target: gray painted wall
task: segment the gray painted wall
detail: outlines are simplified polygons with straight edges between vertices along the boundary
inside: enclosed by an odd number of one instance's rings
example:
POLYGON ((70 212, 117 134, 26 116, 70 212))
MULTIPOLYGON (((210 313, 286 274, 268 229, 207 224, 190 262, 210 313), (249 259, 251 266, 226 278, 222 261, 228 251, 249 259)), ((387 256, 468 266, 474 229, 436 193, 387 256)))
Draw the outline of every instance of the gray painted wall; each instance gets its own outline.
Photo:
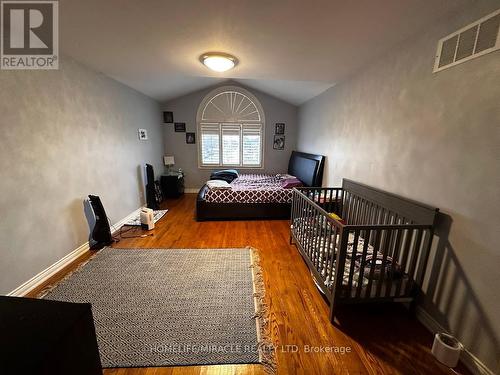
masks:
POLYGON ((299 112, 298 147, 306 151, 326 154, 328 159, 324 182, 328 186, 340 186, 342 178, 350 178, 439 207, 443 213, 430 262, 434 264, 428 275, 423 306, 437 321, 460 338, 466 346, 496 373, 500 373, 500 299, 497 294, 500 283, 500 251, 498 233, 500 226, 499 188, 500 184, 500 50, 435 74, 431 73, 438 39, 495 10, 499 1, 480 1, 475 6, 444 20, 433 29, 401 45, 379 61, 369 66, 349 80, 331 89, 301 106, 299 112))
MULTIPOLYGON (((174 122, 186 122, 187 132, 196 132, 196 116, 199 105, 207 94, 215 88, 228 85, 243 87, 255 95, 260 102, 265 113, 266 124, 265 135, 264 168, 258 170, 240 169, 246 173, 278 173, 286 172, 291 152, 296 146, 297 122, 297 107, 271 96, 232 81, 227 81, 221 84, 178 98, 163 105, 164 111, 174 111, 174 122), (274 125, 278 122, 286 123, 285 136, 285 150, 273 150, 274 125)), ((182 168, 186 174, 185 182, 187 188, 199 189, 209 178, 210 170, 198 168, 198 144, 186 144, 185 133, 175 132, 173 124, 164 124, 164 133, 165 151, 167 155, 174 155, 176 163, 175 168, 182 168)), ((200 141, 197 134, 196 142, 200 141)))
POLYGON ((142 199, 138 169, 140 163, 149 162, 162 169, 163 142, 161 131, 161 115, 159 103, 105 76, 96 73, 69 59, 62 59, 59 71, 0 71, 0 119, 2 134, 0 153, 0 210, 2 217, 0 224, 0 293, 8 293, 88 240, 89 229, 83 211, 83 200, 89 193, 100 195, 111 222, 117 222, 141 206, 142 199), (150 141, 138 141, 137 128, 147 128, 150 141))

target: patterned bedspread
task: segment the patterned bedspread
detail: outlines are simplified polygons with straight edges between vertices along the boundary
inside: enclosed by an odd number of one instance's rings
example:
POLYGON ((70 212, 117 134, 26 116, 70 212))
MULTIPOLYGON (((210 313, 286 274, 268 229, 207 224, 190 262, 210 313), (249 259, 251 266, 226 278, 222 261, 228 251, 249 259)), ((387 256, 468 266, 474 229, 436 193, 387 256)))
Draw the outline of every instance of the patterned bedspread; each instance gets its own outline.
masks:
POLYGON ((231 189, 211 189, 206 192, 205 197, 206 202, 219 203, 291 203, 293 196, 293 189, 288 189, 282 188, 280 183, 286 175, 245 174, 241 174, 238 178, 231 182, 231 189))

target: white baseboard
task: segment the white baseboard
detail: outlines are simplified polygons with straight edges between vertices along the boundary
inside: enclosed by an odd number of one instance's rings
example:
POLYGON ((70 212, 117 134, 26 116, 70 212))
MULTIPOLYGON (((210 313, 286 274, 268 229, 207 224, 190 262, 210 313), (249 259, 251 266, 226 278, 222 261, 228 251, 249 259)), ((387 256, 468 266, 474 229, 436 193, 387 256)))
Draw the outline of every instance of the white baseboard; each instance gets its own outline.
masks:
MULTIPOLYGON (((482 375, 495 375, 495 373, 491 370, 474 355, 465 348, 464 349, 461 354, 460 358, 463 363, 473 374, 482 375)), ((430 314, 421 307, 417 307, 416 312, 417 319, 430 331, 434 334, 440 332, 444 332, 449 333, 446 329, 439 324, 430 314)))
POLYGON ((197 194, 198 193, 200 189, 198 188, 185 188, 184 192, 189 194, 193 193, 197 194))
MULTIPOLYGON (((15 296, 20 297, 24 296, 37 287, 42 284, 71 263, 90 250, 89 242, 86 242, 59 260, 12 291, 6 295, 9 296, 15 296)), ((117 223, 111 226, 111 230, 112 234, 116 233, 125 223, 139 214, 141 208, 139 208, 117 223)))

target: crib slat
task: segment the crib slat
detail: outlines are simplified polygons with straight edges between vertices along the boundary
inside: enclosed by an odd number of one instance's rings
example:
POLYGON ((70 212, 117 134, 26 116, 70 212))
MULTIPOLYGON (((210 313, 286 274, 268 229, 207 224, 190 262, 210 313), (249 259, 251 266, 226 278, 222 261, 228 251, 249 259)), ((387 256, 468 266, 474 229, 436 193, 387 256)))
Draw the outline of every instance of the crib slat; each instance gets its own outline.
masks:
MULTIPOLYGON (((397 258, 399 251, 399 249, 401 242, 403 230, 397 229, 394 244, 394 249, 392 253, 392 258, 391 267, 393 273, 397 262, 397 258)), ((393 276, 392 274, 387 283, 387 291, 386 296, 390 296, 393 284, 394 274, 393 276)), ((399 280, 397 281, 401 282, 403 281, 399 280)))
POLYGON ((348 242, 348 231, 341 230, 339 233, 339 238, 337 242, 338 244, 335 265, 335 277, 334 294, 341 296, 342 291, 344 276, 345 264, 348 242))
MULTIPOLYGON (((372 202, 370 202, 370 208, 368 222, 367 224, 372 223, 376 223, 376 204, 372 202)), ((370 233, 370 237, 368 240, 370 245, 373 245, 374 237, 375 237, 373 232, 371 230, 370 233)))
POLYGON ((355 195, 353 195, 350 204, 351 205, 350 210, 349 219, 348 223, 350 224, 354 224, 355 218, 355 212, 357 196, 355 195))
POLYGON ((380 206, 378 208, 377 224, 382 225, 384 224, 383 219, 384 221, 385 209, 380 206))
MULTIPOLYGON (((380 297, 382 286, 385 282, 386 270, 386 263, 388 255, 394 232, 391 230, 386 230, 385 233, 384 243, 382 253, 382 267, 377 285, 376 293, 376 297, 380 297)), ((387 282, 386 285, 386 289, 383 297, 387 296, 388 291, 387 288, 387 282)))
POLYGON ((363 198, 361 201, 361 208, 360 213, 359 224, 361 225, 365 223, 366 212, 367 204, 366 200, 363 198))
POLYGON ((298 199, 297 205, 298 211, 298 216, 300 220, 297 222, 297 226, 298 240, 299 240, 302 246, 303 242, 303 232, 305 227, 304 218, 304 200, 301 193, 298 199))
POLYGON ((365 293, 365 298, 370 298, 371 296, 371 292, 373 281, 373 277, 375 268, 373 264, 373 262, 379 250, 381 238, 381 234, 383 230, 379 229, 375 229, 375 238, 373 248, 372 261, 372 265, 370 268, 368 283, 365 293))
POLYGON ((384 224, 388 224, 390 219, 390 211, 386 209, 383 209, 382 218, 382 223, 384 224))
MULTIPOLYGON (((297 212, 296 213, 296 208, 298 201, 297 194, 297 190, 295 189, 294 188, 292 202, 291 216, 290 225, 292 230, 296 237, 296 228, 297 230, 295 223, 297 212)), ((290 240, 291 242, 291 237, 290 240)))
POLYGON ((418 285, 422 285, 425 272, 427 265, 428 258, 430 250, 430 245, 432 240, 433 234, 432 228, 423 232, 424 236, 422 248, 422 260, 418 263, 417 272, 415 280, 418 285))
MULTIPOLYGON (((354 237, 352 253, 350 256, 350 260, 351 264, 350 264, 348 280, 347 291, 349 298, 351 295, 351 291, 353 290, 352 286, 354 273, 355 269, 355 262, 357 251, 359 237, 360 231, 355 229, 354 233, 354 237)), ((349 257, 349 254, 346 255, 349 257)))
POLYGON ((306 236, 308 228, 307 217, 307 206, 306 204, 307 202, 305 197, 302 197, 302 203, 301 201, 302 209, 301 207, 302 225, 302 239, 304 246, 304 251, 306 251, 306 236))
MULTIPOLYGON (((415 231, 413 230, 405 230, 405 239, 403 249, 402 259, 401 263, 402 271, 407 274, 407 263, 411 244, 413 236, 415 231)), ((398 284, 395 296, 399 298, 401 291, 402 287, 402 283, 403 282, 399 283, 398 284)))
POLYGON ((423 230, 418 228, 415 244, 414 244, 412 257, 408 274, 409 274, 412 281, 412 282, 407 283, 406 288, 405 295, 408 295, 410 293, 411 283, 412 285, 414 278, 415 280, 415 273, 416 263, 418 258, 420 254, 422 240, 423 230))
POLYGON ((333 286, 333 282, 334 270, 336 266, 335 261, 336 263, 336 254, 339 250, 339 229, 337 226, 333 226, 332 228, 331 243, 331 247, 329 261, 327 267, 331 285, 333 286))
POLYGON ((366 200, 363 199, 363 206, 361 215, 360 224, 366 224, 367 220, 366 221, 367 213, 367 204, 366 200))
POLYGON ((360 199, 357 195, 355 198, 353 213, 352 223, 357 224, 358 222, 358 215, 359 211, 360 199))
POLYGON ((323 276, 323 281, 326 281, 329 276, 329 262, 331 254, 331 235, 332 229, 330 224, 327 220, 324 225, 325 225, 325 229, 324 252, 324 261, 322 262, 321 269, 321 273, 323 276))
POLYGON ((312 235, 313 235, 311 243, 312 249, 312 258, 314 266, 317 271, 318 267, 318 259, 320 254, 319 243, 320 238, 319 233, 319 224, 320 218, 317 211, 315 207, 312 207, 313 215, 313 228, 312 235))
POLYGON ((342 207, 340 207, 338 206, 342 204, 340 203, 339 202, 339 190, 336 190, 335 195, 335 205, 336 209, 334 211, 338 216, 342 215, 342 207))
POLYGON ((326 229, 325 222, 326 221, 325 217, 318 212, 317 213, 318 217, 317 222, 318 226, 318 234, 317 234, 319 239, 318 244, 318 252, 316 261, 317 263, 316 268, 317 266, 318 271, 320 271, 323 265, 324 251, 324 249, 321 244, 324 246, 324 230, 326 229))
POLYGON ((357 202, 356 212, 355 217, 355 224, 358 225, 360 224, 362 208, 362 203, 363 199, 360 197, 358 197, 357 202))
POLYGON ((375 223, 378 225, 382 225, 381 219, 382 215, 383 208, 379 205, 377 204, 376 212, 376 216, 375 223))
POLYGON ((363 202, 363 208, 362 213, 361 220, 360 224, 365 224, 367 223, 368 209, 368 201, 364 199, 363 202))
POLYGON ((375 221, 375 204, 372 202, 369 203, 368 217, 367 224, 376 222, 375 221))
POLYGON ((316 225, 317 225, 315 208, 311 205, 309 206, 310 210, 310 239, 309 243, 310 245, 310 259, 314 265, 315 256, 317 251, 316 242, 318 238, 316 233, 316 225))
POLYGON ((321 217, 314 207, 315 214, 314 217, 314 240, 313 244, 314 248, 313 263, 317 271, 318 270, 319 272, 319 264, 321 256, 321 251, 322 229, 322 224, 321 222, 323 217, 322 215, 321 217))
POLYGON ((310 227, 309 226, 309 206, 306 200, 304 199, 303 203, 303 207, 304 213, 303 211, 304 218, 303 225, 304 227, 303 232, 303 236, 304 252, 308 255, 309 248, 308 244, 310 227))
POLYGON ((356 298, 360 298, 362 289, 363 288, 364 272, 366 259, 368 250, 369 240, 369 239, 371 235, 371 230, 365 230, 364 242, 362 255, 361 257, 359 271, 358 284, 356 292, 356 298))
POLYGON ((312 258, 314 249, 312 244, 314 239, 313 229, 314 227, 314 210, 312 205, 307 205, 308 211, 308 225, 309 229, 307 237, 308 239, 308 249, 307 253, 310 259, 312 258))
POLYGON ((342 216, 347 223, 349 219, 349 211, 350 207, 349 202, 351 195, 349 192, 346 192, 344 202, 344 209, 345 213, 342 216))
POLYGON ((352 207, 351 208, 350 223, 355 223, 356 217, 356 211, 357 201, 358 197, 355 195, 353 195, 352 204, 351 202, 352 207))
POLYGON ((349 222, 347 223, 353 223, 355 218, 355 213, 356 197, 357 199, 356 195, 353 195, 350 203, 351 207, 350 209, 349 222))
POLYGON ((297 207, 299 203, 299 199, 297 195, 297 190, 295 190, 293 195, 292 208, 292 222, 294 234, 296 238, 298 237, 297 232, 298 228, 297 221, 298 212, 297 211, 297 207))
POLYGON ((325 206, 326 207, 328 212, 333 212, 333 203, 332 199, 333 195, 333 189, 329 189, 328 193, 328 197, 324 199, 327 199, 325 206))
POLYGON ((350 198, 350 193, 348 192, 344 192, 343 207, 343 212, 341 216, 347 221, 348 219, 348 209, 349 207, 348 202, 350 198))

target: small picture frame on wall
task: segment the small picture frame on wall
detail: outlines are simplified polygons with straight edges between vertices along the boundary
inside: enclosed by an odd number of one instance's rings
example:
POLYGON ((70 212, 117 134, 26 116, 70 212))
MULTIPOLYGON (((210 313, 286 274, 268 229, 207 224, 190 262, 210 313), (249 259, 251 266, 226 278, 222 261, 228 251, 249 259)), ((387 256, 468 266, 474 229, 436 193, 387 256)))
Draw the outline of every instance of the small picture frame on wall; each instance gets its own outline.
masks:
POLYGON ((177 122, 173 124, 175 125, 174 126, 175 132, 186 132, 186 125, 185 123, 177 122))
POLYGON ((195 144, 196 142, 196 137, 194 132, 187 132, 186 135, 186 143, 189 144, 195 144))
POLYGON ((146 140, 148 139, 147 130, 145 129, 138 129, 138 132, 139 140, 146 140))
POLYGON ((276 123, 275 126, 275 134, 278 135, 284 135, 285 133, 285 123, 276 123))
POLYGON ((169 111, 164 111, 163 114, 163 122, 166 123, 174 123, 173 112, 169 111))
POLYGON ((284 150, 285 142, 285 136, 283 135, 274 135, 273 149, 278 150, 284 150))

